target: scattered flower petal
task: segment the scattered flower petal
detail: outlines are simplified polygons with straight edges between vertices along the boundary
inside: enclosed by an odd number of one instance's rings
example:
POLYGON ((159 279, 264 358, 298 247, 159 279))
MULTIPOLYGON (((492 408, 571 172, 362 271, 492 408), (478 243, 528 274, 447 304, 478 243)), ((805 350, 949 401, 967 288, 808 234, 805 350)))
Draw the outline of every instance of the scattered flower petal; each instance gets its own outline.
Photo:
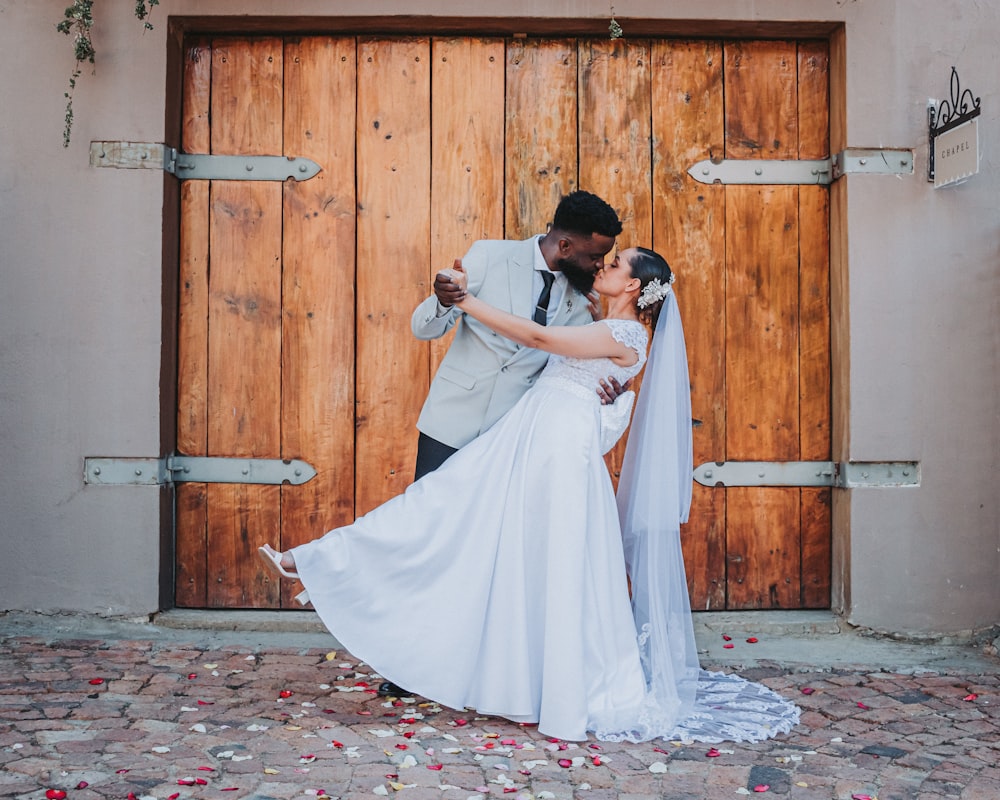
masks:
POLYGON ((189 673, 187 677, 189 680, 193 680, 197 677, 197 673, 189 673))
POLYGON ((749 643, 757 643, 758 639, 755 637, 750 637, 745 640, 749 643))
POLYGON ((443 764, 437 763, 439 764, 428 764, 426 769, 432 770, 439 771, 443 769, 443 764))
POLYGON ((767 784, 762 784, 754 786, 753 791, 757 793, 762 793, 767 792, 771 787, 767 784))
POLYGON ((63 790, 55 789, 48 789, 45 794, 45 795, 48 800, 63 800, 67 797, 67 793, 63 790))
POLYGON ((279 770, 269 767, 265 767, 263 771, 266 774, 270 775, 274 775, 281 774, 279 770))
POLYGON ((208 728, 202 723, 196 723, 195 725, 191 726, 189 730, 200 733, 206 733, 208 728))
POLYGON ((963 701, 968 702, 975 701, 978 697, 978 695, 974 693, 971 693, 963 697, 963 701))
POLYGON ((557 763, 560 767, 564 768, 568 768, 572 766, 572 760, 568 759, 559 759, 557 763))
POLYGON ((852 794, 852 800, 875 800, 870 795, 866 794, 852 794))
POLYGON ((712 758, 719 757, 722 753, 717 749, 713 747, 706 752, 706 757, 712 758))
POLYGON ((723 633, 722 638, 723 640, 729 642, 727 641, 731 641, 732 637, 730 635, 724 634, 723 633))
POLYGON ((870 710, 870 707, 865 704, 861 701, 857 702, 857 707, 862 709, 865 710, 870 710))
POLYGON ((336 659, 337 655, 336 651, 331 651, 327 653, 326 652, 325 659, 327 661, 331 661, 336 659))
MULTIPOLYGON (((88 682, 92 685, 100 685, 104 683, 104 678, 93 678, 88 682)), ((49 790, 52 791, 61 791, 59 790, 49 790)))
POLYGON ((726 644, 725 644, 722 646, 726 649, 733 649, 734 647, 734 645, 730 643, 726 644))
POLYGON ((810 695, 814 693, 815 689, 811 687, 804 687, 801 689, 801 693, 806 695, 810 695))
POLYGON ((288 698, 292 696, 293 692, 289 690, 281 690, 279 693, 279 697, 282 698, 288 698))
POLYGON ((161 754, 170 752, 170 747, 164 746, 157 746, 152 748, 152 752, 161 754))
POLYGON ((87 781, 83 780, 79 782, 75 788, 79 790, 82 789, 86 788, 90 785, 87 781))
POLYGON ((648 771, 655 774, 660 774, 668 772, 668 766, 664 763, 659 761, 655 761, 648 767, 648 771))

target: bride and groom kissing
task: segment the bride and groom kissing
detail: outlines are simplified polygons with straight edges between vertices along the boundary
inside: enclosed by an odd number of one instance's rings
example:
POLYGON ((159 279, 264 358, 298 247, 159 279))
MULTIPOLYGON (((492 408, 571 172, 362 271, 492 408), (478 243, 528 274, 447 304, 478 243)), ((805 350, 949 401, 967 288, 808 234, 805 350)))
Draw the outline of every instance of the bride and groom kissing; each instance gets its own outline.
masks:
POLYGON ((644 247, 626 248, 604 263, 623 227, 614 209, 595 194, 576 190, 560 200, 547 233, 521 241, 481 241, 434 280, 434 293, 415 309, 410 325, 417 339, 437 339, 461 322, 433 380, 419 419, 416 480, 406 491, 353 522, 283 553, 264 545, 260 555, 274 572, 303 581, 306 598, 336 639, 390 682, 446 706, 538 725, 540 732, 557 738, 643 741, 658 737, 705 741, 756 740, 787 731, 798 721, 798 708, 761 685, 699 668, 678 534, 691 498, 690 393, 682 325, 672 287, 674 276, 664 257, 644 247), (616 497, 603 457, 629 424, 634 402, 635 411, 616 497), (628 386, 645 365, 639 400, 628 386), (407 626, 399 626, 399 609, 407 608, 407 626))

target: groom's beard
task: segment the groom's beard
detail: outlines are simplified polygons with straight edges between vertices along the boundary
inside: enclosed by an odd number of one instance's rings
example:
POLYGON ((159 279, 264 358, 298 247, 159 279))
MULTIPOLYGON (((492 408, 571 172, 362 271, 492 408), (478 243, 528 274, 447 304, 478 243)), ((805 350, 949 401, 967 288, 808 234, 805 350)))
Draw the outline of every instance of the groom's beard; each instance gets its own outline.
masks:
POLYGON ((558 267, 567 280, 570 286, 585 296, 592 290, 596 275, 594 272, 589 272, 578 265, 575 261, 561 257, 557 262, 558 267))

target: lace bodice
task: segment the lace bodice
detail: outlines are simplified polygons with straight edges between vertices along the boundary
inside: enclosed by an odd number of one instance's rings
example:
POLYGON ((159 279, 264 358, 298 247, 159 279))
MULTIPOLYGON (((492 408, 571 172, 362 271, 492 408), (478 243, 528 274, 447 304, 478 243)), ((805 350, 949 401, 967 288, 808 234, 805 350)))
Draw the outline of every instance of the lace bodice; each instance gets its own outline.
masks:
POLYGON ((590 323, 596 325, 607 325, 616 340, 635 350, 639 357, 634 365, 626 367, 617 365, 610 358, 580 358, 551 355, 541 375, 544 378, 562 378, 584 387, 597 398, 595 390, 600 380, 612 377, 622 383, 640 372, 645 362, 648 339, 646 328, 640 322, 629 320, 608 319, 590 323))

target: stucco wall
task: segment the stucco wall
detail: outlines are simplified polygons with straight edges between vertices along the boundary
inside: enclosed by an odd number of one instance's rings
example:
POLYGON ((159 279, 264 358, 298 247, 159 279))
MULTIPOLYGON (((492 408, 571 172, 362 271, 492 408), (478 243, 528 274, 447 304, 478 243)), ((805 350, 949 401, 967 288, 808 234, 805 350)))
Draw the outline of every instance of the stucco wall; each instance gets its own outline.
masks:
MULTIPOLYGON (((1000 172, 997 161, 1000 60, 993 42, 1000 31, 1000 7, 963 0, 802 0, 713 1, 634 0, 615 9, 629 35, 628 17, 755 22, 790 20, 843 22, 846 27, 846 146, 912 148, 916 172, 906 177, 848 176, 846 191, 846 264, 841 395, 849 401, 838 413, 846 456, 853 460, 916 460, 922 464, 920 488, 855 490, 837 506, 837 575, 847 618, 856 624, 899 633, 953 633, 1000 623, 1000 463, 1000 313, 1000 172), (953 64, 966 87, 982 98, 980 174, 961 186, 936 190, 926 181, 928 98, 946 98, 953 64)), ((142 615, 160 608, 160 489, 83 486, 84 456, 160 456, 163 177, 156 172, 95 169, 87 166, 90 140, 164 141, 167 16, 231 11, 234 4, 213 0, 166 0, 154 11, 154 30, 143 33, 128 3, 97 3, 94 37, 99 64, 78 81, 73 143, 62 148, 63 94, 73 65, 69 41, 54 31, 67 0, 0 0, 0 49, 8 66, 0 76, 0 458, 0 609, 63 609, 142 615)), ((449 16, 496 15, 495 3, 346 0, 336 4, 337 13, 362 16, 401 13, 449 16)), ((607 2, 532 0, 503 4, 505 15, 606 19, 607 2)), ((239 13, 255 15, 329 15, 330 2, 245 0, 239 13)))

